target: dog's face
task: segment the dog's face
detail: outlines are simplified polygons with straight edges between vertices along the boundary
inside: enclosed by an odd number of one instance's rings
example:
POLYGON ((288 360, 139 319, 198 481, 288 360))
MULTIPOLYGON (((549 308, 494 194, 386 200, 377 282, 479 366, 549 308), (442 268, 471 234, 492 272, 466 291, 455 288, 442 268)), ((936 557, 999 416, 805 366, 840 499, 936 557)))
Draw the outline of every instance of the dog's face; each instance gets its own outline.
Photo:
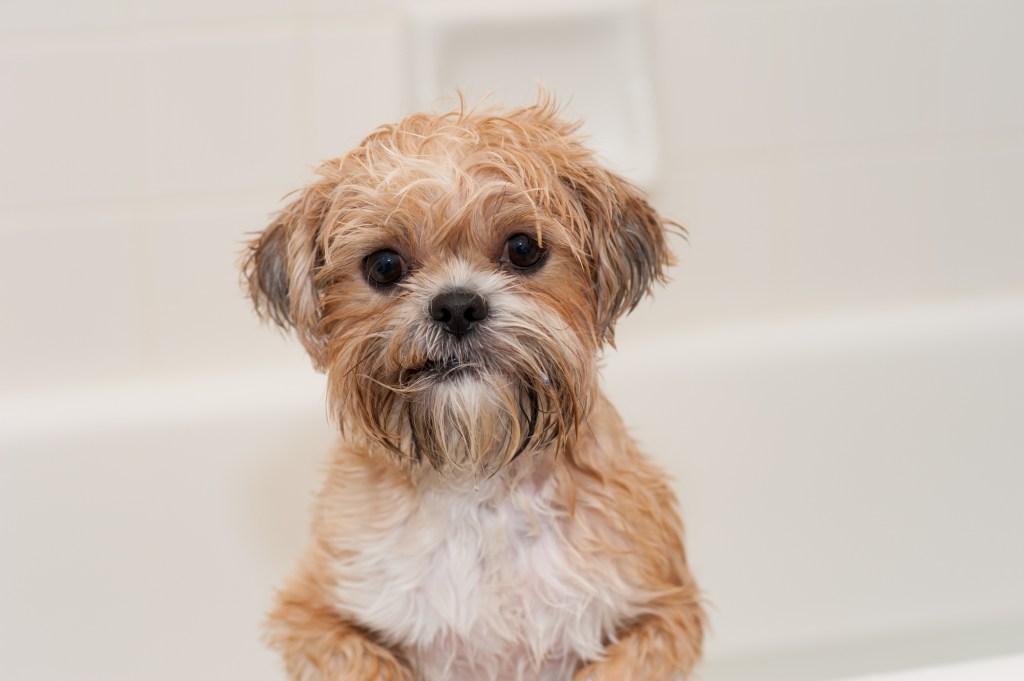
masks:
POLYGON ((344 430, 410 465, 425 460, 436 469, 494 470, 530 449, 570 445, 596 389, 596 355, 610 339, 616 319, 637 304, 670 261, 663 223, 635 187, 599 166, 568 125, 546 105, 514 110, 415 116, 377 130, 356 149, 319 167, 320 180, 305 189, 250 246, 244 267, 256 309, 282 326, 296 329, 317 367, 328 372, 331 407, 344 430))

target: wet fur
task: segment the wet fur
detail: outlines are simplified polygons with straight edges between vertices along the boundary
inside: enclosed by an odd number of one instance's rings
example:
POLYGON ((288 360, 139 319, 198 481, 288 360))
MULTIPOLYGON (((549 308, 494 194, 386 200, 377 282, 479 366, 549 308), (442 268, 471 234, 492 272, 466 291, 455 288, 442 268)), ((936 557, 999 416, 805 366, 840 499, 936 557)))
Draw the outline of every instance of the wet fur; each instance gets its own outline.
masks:
POLYGON ((663 221, 634 186, 600 166, 548 101, 525 109, 418 114, 374 131, 357 149, 318 168, 320 179, 302 191, 249 247, 244 267, 251 297, 261 315, 297 333, 318 368, 327 372, 330 404, 343 436, 316 508, 312 544, 269 619, 270 642, 283 653, 290 678, 314 681, 411 680, 662 680, 683 678, 700 657, 704 616, 685 558, 675 501, 661 473, 638 451, 597 384, 597 360, 618 319, 646 294, 670 262, 663 221), (472 334, 456 341, 425 314, 432 297, 458 287, 484 295, 491 313, 472 334), (362 260, 383 247, 400 253, 411 269, 398 285, 382 290, 365 279, 362 260), (535 271, 519 272, 500 261, 505 240, 526 230, 546 247, 545 261, 535 271))

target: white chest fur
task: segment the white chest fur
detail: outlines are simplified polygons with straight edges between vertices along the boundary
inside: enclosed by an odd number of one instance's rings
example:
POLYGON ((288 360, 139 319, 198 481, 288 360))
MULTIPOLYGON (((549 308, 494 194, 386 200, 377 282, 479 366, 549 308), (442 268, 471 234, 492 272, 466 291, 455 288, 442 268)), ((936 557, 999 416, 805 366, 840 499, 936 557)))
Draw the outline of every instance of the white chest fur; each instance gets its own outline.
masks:
POLYGON ((388 520, 351 538, 334 538, 348 555, 338 566, 338 606, 404 652, 422 681, 471 680, 477 681, 566 681, 580 660, 595 660, 618 626, 632 613, 625 595, 611 584, 613 570, 573 551, 565 538, 569 525, 564 508, 552 498, 552 483, 522 482, 510 487, 490 480, 475 491, 472 486, 441 486, 423 493, 417 503, 396 520, 392 509, 382 509, 388 520))

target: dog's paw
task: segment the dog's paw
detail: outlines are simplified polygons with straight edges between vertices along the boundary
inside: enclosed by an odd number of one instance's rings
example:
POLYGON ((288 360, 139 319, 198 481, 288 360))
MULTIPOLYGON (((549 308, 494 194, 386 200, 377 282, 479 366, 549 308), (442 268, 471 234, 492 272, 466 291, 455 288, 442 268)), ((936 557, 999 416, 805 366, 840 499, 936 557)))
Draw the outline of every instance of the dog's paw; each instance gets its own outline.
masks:
POLYGON ((290 666, 289 678, 293 681, 415 681, 412 673, 396 659, 390 656, 374 655, 370 654, 357 657, 331 655, 326 658, 313 659, 308 658, 290 666))
POLYGON ((350 630, 345 633, 336 631, 318 639, 304 641, 303 645, 282 647, 290 681, 414 681, 414 676, 405 663, 388 649, 361 635, 350 630))

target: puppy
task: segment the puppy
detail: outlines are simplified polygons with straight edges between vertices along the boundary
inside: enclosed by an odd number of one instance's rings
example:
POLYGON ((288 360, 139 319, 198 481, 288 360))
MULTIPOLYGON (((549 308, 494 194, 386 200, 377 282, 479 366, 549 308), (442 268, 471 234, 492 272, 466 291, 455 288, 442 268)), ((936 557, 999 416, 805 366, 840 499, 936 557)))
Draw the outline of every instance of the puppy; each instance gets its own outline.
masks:
POLYGON ((328 373, 329 407, 343 435, 315 509, 312 541, 269 619, 269 637, 294 681, 654 681, 685 678, 700 656, 704 618, 697 587, 687 566, 676 502, 662 472, 639 451, 597 381, 597 361, 619 318, 635 306, 671 262, 664 221, 635 187, 602 166, 545 98, 530 108, 418 114, 378 129, 347 155, 320 165, 317 175, 250 245, 243 264, 249 292, 259 314, 298 334, 318 370, 328 373))

